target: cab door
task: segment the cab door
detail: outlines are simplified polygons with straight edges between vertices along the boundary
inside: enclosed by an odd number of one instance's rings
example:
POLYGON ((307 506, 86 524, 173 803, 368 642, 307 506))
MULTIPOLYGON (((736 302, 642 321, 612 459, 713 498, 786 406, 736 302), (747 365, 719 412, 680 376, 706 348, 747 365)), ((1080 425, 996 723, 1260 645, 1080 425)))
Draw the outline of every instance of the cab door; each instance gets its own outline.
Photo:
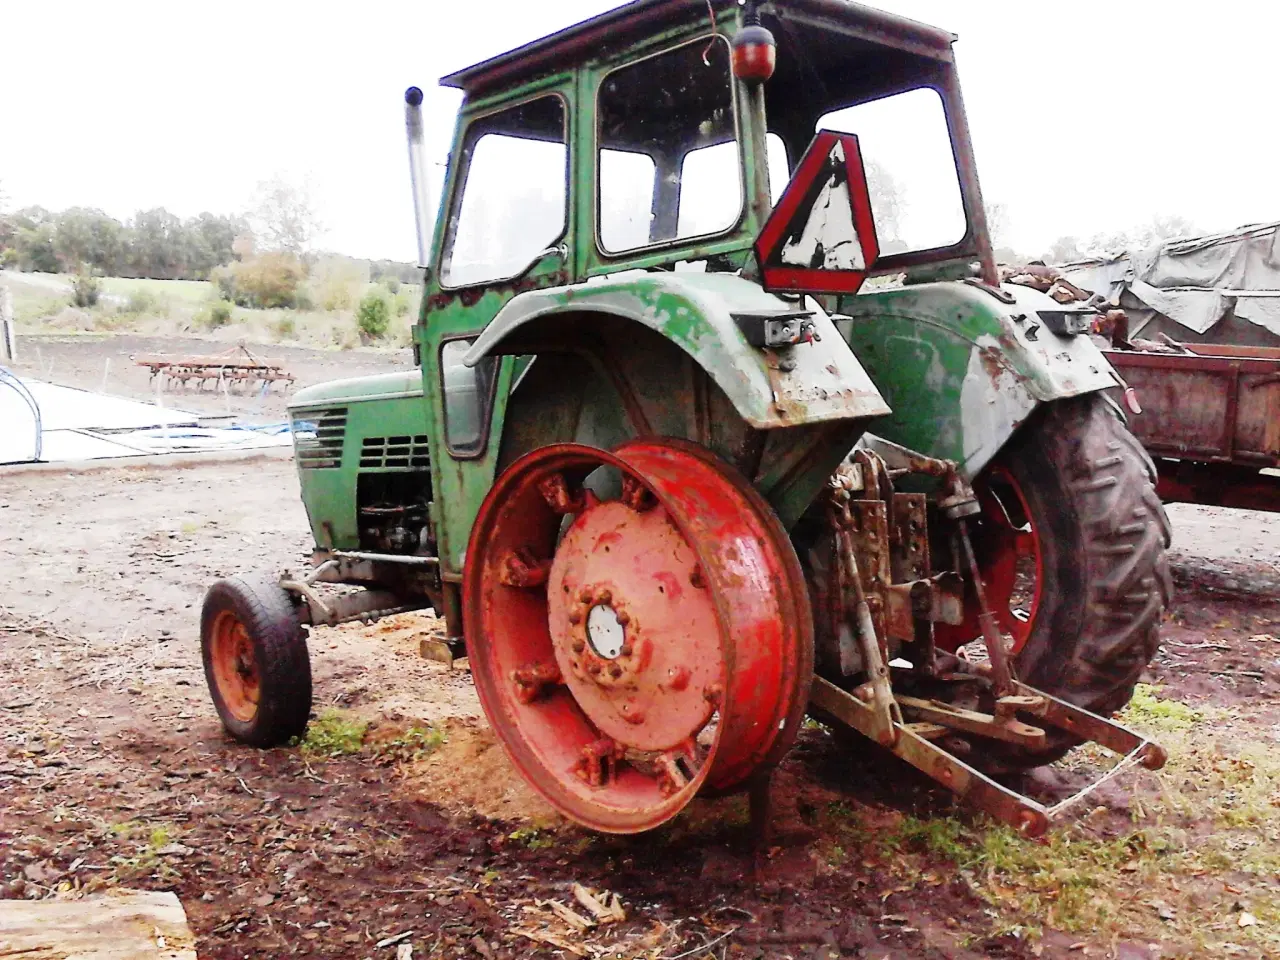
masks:
POLYGON ((574 101, 573 74, 564 74, 500 99, 467 103, 460 114, 422 312, 413 334, 421 356, 424 394, 430 407, 429 426, 433 487, 432 518, 439 550, 442 579, 447 583, 461 582, 466 544, 479 504, 493 482, 501 427, 514 371, 521 358, 492 357, 469 369, 461 361, 471 343, 507 302, 519 292, 572 282, 573 214, 571 207, 572 158, 569 148, 574 101))

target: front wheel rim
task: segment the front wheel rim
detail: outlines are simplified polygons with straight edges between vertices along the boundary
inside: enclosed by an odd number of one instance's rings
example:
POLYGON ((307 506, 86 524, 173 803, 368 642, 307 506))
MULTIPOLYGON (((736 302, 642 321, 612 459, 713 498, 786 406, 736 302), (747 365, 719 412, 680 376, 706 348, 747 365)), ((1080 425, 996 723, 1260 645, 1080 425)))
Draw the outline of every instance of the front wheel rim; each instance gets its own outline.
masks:
POLYGON ((218 694, 227 712, 238 721, 249 724, 257 715, 260 698, 260 678, 255 647, 246 627, 233 611, 223 610, 216 616, 210 630, 210 659, 218 694))

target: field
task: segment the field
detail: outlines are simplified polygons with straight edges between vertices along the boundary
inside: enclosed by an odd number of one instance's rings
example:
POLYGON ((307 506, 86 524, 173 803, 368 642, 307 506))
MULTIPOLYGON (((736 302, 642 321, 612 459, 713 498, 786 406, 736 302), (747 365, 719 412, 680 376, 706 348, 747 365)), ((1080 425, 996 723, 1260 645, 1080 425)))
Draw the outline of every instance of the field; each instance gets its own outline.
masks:
MULTIPOLYGON (((1165 646, 1125 718, 1162 739, 1173 759, 1161 773, 1132 772, 1107 784, 1043 842, 1026 841, 951 801, 950 796, 869 746, 846 753, 821 726, 807 728, 776 779, 775 833, 768 848, 754 851, 743 798, 704 800, 656 834, 629 839, 595 836, 559 820, 519 781, 484 724, 468 673, 418 659, 417 638, 441 627, 425 616, 313 632, 316 718, 302 744, 263 753, 227 741, 205 693, 197 639, 201 592, 214 578, 247 569, 299 566, 311 546, 291 462, 265 460, 196 468, 0 473, 0 547, 14 572, 0 607, 0 890, 18 898, 116 886, 175 890, 188 911, 202 957, 389 957, 407 943, 414 957, 783 958, 1280 957, 1280 602, 1219 587, 1275 577, 1280 518, 1197 508, 1174 508, 1180 595, 1165 624, 1165 646), (598 923, 574 893, 574 884, 618 894, 624 921, 598 923)), ((1098 755, 1085 749, 1023 785, 1044 800, 1060 797, 1102 770, 1098 755)))
MULTIPOLYGON (((305 287, 304 306, 294 309, 254 309, 235 306, 225 324, 216 318, 212 309, 217 297, 213 284, 203 281, 103 278, 100 301, 93 308, 76 308, 72 303, 72 278, 66 275, 2 272, 0 280, 11 289, 19 333, 131 333, 152 336, 199 336, 224 341, 294 344, 333 349, 351 349, 364 343, 354 319, 354 307, 365 293, 378 287, 357 276, 325 277, 319 269, 305 287)), ((417 314, 420 287, 400 284, 394 292, 382 287, 393 308, 392 325, 385 338, 387 346, 408 346, 410 326, 417 314)))

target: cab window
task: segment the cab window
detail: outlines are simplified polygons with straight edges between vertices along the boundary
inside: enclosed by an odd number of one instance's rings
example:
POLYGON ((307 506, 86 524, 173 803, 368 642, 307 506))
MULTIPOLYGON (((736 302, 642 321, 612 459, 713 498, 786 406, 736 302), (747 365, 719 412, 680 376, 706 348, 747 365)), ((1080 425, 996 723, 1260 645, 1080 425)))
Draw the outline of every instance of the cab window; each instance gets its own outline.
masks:
POLYGON ((451 287, 470 286, 518 277, 563 236, 567 222, 568 168, 564 101, 557 96, 545 96, 473 120, 468 127, 459 159, 461 187, 455 193, 440 268, 441 283, 451 287))
POLYGON ((615 254, 653 245, 722 233, 736 225, 743 211, 742 172, 734 115, 728 43, 719 37, 699 40, 614 70, 605 77, 598 92, 598 238, 603 252, 615 254))

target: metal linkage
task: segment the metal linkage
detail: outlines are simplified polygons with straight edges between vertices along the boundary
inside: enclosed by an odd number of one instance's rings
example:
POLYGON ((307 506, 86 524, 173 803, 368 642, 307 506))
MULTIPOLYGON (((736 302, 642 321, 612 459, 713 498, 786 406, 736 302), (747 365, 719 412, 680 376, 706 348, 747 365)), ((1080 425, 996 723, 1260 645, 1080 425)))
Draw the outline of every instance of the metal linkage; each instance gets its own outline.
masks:
POLYGON ((967 525, 983 509, 955 463, 925 457, 887 444, 883 449, 863 449, 831 479, 826 509, 833 549, 833 586, 839 609, 837 628, 841 674, 866 680, 848 691, 824 678, 814 678, 809 701, 819 712, 867 736, 994 817, 1032 837, 1042 835, 1051 823, 1102 784, 1137 763, 1156 770, 1167 760, 1163 748, 1122 725, 1044 693, 1017 680, 1003 631, 990 605, 967 525), (934 742, 956 732, 991 739, 1029 750, 1044 750, 1048 725, 1101 745, 1124 758, 1094 784, 1049 808, 994 781, 934 742), (921 472, 943 482, 937 506, 954 523, 953 556, 958 572, 930 576, 923 503, 893 492, 892 477, 921 472), (888 665, 894 644, 910 644, 917 665, 902 674, 952 686, 977 684, 995 696, 992 714, 927 697, 901 696, 894 692, 888 665), (963 618, 962 579, 969 576, 989 664, 970 663, 935 648, 932 633, 934 622, 959 623, 963 618))

